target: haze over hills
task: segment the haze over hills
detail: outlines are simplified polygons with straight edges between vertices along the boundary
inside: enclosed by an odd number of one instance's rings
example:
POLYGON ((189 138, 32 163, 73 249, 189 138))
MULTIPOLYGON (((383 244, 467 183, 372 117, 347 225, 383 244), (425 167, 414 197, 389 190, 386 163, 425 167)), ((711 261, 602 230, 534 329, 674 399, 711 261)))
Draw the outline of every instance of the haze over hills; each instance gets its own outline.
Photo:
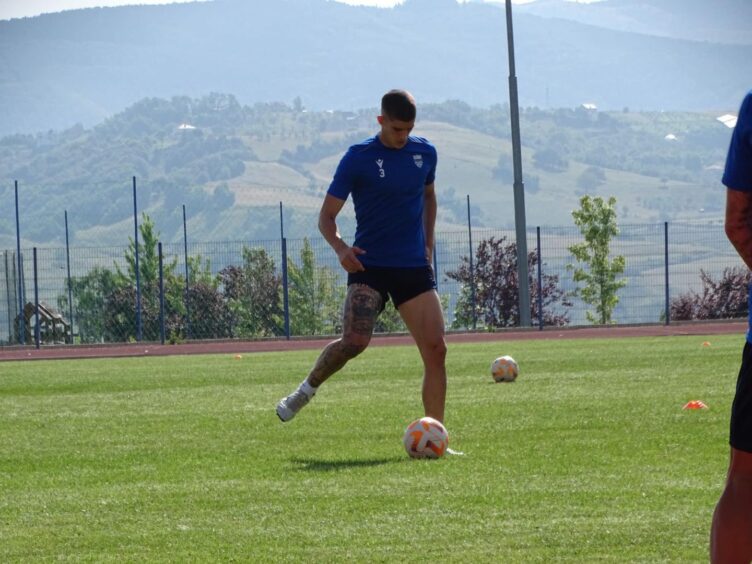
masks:
MULTIPOLYGON (((91 126, 145 97, 202 96, 212 92, 232 92, 241 104, 301 98, 308 108, 351 110, 373 106, 382 92, 396 85, 408 87, 422 103, 459 99, 479 108, 508 101, 504 10, 498 5, 472 3, 458 4, 453 0, 409 0, 394 9, 356 7, 323 0, 217 0, 205 3, 89 9, 0 22, 0 135, 67 128, 76 123, 91 126)), ((515 8, 515 37, 521 106, 574 107, 589 101, 602 109, 663 110, 735 110, 752 77, 752 44, 736 45, 742 18, 718 19, 718 2, 685 1, 677 12, 678 0, 612 0, 586 5, 540 0, 532 4, 515 8), (644 15, 672 13, 673 20, 644 15), (708 40, 729 37, 725 44, 708 40), (696 37, 700 42, 676 38, 696 37), (618 30, 639 29, 639 33, 618 30)), ((721 13, 748 13, 744 0, 723 1, 735 9, 721 13)))
POLYGON ((686 40, 748 45, 752 44, 750 25, 752 21, 752 3, 747 0, 726 0, 711 2, 704 0, 607 0, 590 4, 585 4, 564 0, 536 0, 530 3, 515 7, 516 12, 537 15, 549 18, 562 18, 609 29, 686 40))

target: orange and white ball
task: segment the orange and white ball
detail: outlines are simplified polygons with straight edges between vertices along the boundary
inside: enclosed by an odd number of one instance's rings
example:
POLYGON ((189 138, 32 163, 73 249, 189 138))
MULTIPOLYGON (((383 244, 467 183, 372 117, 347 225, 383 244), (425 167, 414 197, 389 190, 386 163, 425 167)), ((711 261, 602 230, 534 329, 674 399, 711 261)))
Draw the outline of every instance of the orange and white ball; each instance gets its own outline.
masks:
POLYGON ((408 455, 413 458, 427 458, 436 459, 442 457, 445 453, 447 449, 449 440, 448 433, 442 423, 435 419, 430 417, 424 417, 409 424, 403 436, 403 444, 408 455))
POLYGON ((491 372, 493 379, 497 382, 511 382, 515 381, 519 373, 519 368, 517 362, 510 356, 507 355, 496 358, 491 365, 491 372))

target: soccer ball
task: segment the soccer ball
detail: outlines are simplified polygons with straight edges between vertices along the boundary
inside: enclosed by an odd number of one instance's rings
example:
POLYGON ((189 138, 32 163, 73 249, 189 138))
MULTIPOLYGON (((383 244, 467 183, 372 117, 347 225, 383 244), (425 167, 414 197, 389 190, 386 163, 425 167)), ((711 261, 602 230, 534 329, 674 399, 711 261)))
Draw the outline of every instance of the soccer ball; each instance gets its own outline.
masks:
POLYGON ((518 377, 519 369, 517 362, 510 356, 507 355, 496 358, 491 365, 491 372, 493 379, 497 382, 512 382, 518 377))
POLYGON ((434 459, 442 457, 446 451, 448 446, 448 432, 441 422, 431 417, 424 417, 411 423, 405 431, 403 438, 403 444, 408 455, 413 458, 429 458, 434 459))

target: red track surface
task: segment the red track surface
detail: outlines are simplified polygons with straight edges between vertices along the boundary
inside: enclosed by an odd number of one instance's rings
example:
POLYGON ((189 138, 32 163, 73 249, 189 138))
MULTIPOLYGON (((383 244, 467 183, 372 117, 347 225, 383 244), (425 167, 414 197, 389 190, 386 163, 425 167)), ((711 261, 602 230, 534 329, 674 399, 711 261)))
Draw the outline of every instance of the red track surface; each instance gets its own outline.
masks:
MULTIPOLYGON (((301 339, 296 338, 289 340, 283 339, 248 341, 204 341, 173 345, 154 343, 107 345, 44 346, 37 350, 34 346, 18 347, 0 347, 0 361, 23 360, 159 356, 193 354, 233 354, 322 348, 332 338, 301 339)), ((643 336, 670 336, 695 335, 738 334, 742 339, 747 327, 747 322, 712 322, 656 325, 564 328, 505 330, 492 333, 452 333, 447 335, 447 343, 480 342, 502 342, 511 340, 538 339, 617 338, 643 336)), ((372 339, 371 346, 405 345, 413 342, 409 335, 377 336, 372 339)))

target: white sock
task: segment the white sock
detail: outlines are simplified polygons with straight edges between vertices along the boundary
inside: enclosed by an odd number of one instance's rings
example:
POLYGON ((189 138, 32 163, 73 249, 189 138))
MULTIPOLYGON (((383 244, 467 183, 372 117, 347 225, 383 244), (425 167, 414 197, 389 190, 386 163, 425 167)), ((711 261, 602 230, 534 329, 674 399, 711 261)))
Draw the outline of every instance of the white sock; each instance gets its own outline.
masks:
POLYGON ((299 387, 299 389, 303 391, 309 398, 312 398, 316 393, 318 388, 310 385, 306 379, 305 381, 303 381, 299 387))

